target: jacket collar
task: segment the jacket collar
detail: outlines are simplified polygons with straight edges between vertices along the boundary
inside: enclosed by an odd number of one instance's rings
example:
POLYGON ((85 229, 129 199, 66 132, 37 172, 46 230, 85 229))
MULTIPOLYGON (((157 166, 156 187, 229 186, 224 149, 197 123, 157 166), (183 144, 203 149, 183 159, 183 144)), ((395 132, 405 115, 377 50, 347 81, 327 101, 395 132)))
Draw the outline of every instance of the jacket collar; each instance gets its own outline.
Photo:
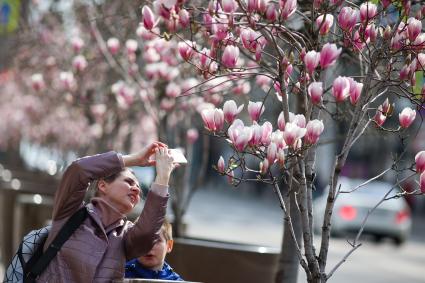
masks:
POLYGON ((115 228, 119 226, 124 225, 126 219, 125 215, 121 213, 112 205, 108 202, 98 197, 94 197, 96 198, 92 198, 91 202, 88 206, 89 210, 92 209, 94 213, 99 219, 95 219, 100 221, 101 223, 106 233, 115 228))
POLYGON ((173 279, 178 275, 174 273, 174 272, 172 268, 165 262, 164 263, 162 269, 157 271, 145 268, 140 263, 137 259, 133 259, 126 264, 126 270, 132 273, 134 272, 137 277, 149 279, 173 279))

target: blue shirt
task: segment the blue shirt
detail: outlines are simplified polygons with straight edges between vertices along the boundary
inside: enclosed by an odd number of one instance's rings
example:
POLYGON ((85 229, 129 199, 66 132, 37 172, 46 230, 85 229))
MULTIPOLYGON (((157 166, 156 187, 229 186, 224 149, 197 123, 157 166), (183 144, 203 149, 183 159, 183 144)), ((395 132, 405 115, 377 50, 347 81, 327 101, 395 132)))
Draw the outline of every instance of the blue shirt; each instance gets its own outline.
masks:
POLYGON ((125 278, 132 278, 155 279, 169 280, 180 281, 184 281, 178 274, 174 272, 172 268, 165 262, 164 263, 162 270, 156 271, 143 267, 137 259, 132 259, 126 263, 125 270, 125 278))

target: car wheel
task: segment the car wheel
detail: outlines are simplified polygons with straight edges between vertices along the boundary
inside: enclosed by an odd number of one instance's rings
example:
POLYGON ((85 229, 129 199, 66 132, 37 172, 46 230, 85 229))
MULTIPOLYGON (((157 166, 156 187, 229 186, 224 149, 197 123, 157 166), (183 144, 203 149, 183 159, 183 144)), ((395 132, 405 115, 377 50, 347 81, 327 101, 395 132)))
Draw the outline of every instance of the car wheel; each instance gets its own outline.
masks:
POLYGON ((405 239, 402 237, 395 237, 394 236, 393 241, 396 246, 400 246, 405 243, 405 239))
POLYGON ((373 242, 378 243, 382 243, 383 239, 383 236, 381 235, 373 235, 373 242))

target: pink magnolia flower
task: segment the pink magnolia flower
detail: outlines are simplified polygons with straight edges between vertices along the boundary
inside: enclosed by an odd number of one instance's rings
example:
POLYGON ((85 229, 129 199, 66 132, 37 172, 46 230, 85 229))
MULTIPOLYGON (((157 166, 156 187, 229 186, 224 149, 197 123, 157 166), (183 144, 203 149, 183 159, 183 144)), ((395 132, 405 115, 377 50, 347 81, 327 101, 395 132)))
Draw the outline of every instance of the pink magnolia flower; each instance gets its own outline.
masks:
POLYGON ((404 65, 400 71, 399 76, 401 81, 403 81, 408 80, 411 68, 411 66, 409 65, 404 65))
POLYGON ((338 47, 334 44, 325 43, 320 53, 320 65, 322 69, 324 69, 334 64, 339 56, 342 50, 341 48, 336 48, 338 47))
POLYGON ((425 194, 425 172, 423 172, 420 176, 420 188, 421 192, 425 194))
POLYGON ((304 115, 302 114, 296 114, 296 115, 291 112, 289 112, 289 122, 294 123, 299 127, 304 128, 305 128, 306 124, 306 119, 304 115))
POLYGON ((279 130, 284 131, 285 127, 285 121, 284 114, 285 113, 281 112, 278 117, 278 121, 277 122, 279 130))
POLYGON ((95 105, 91 105, 90 108, 91 113, 92 113, 96 120, 99 120, 103 118, 107 110, 107 106, 104 104, 93 104, 95 105))
POLYGON ((45 85, 44 79, 42 74, 38 73, 36 73, 31 76, 31 84, 32 88, 36 91, 40 91, 40 90, 44 89, 45 85))
POLYGON ((371 24, 368 24, 365 30, 364 35, 365 39, 370 41, 373 42, 376 40, 377 35, 377 31, 378 31, 375 27, 374 23, 369 23, 371 24))
POLYGON ((263 75, 257 75, 255 80, 256 84, 260 87, 267 87, 269 84, 271 80, 271 78, 267 76, 263 75))
POLYGON ((175 98, 179 96, 181 93, 181 89, 179 85, 173 82, 171 82, 166 86, 165 93, 166 95, 171 98, 175 98))
POLYGON ((188 129, 186 134, 187 142, 188 140, 189 144, 192 144, 196 142, 196 141, 199 137, 199 133, 197 129, 195 128, 190 128, 192 129, 188 129))
POLYGON ((413 42, 418 36, 421 32, 422 28, 422 22, 412 17, 408 19, 407 24, 407 28, 409 39, 409 40, 413 42))
POLYGON ((271 135, 271 142, 276 144, 278 149, 283 149, 287 148, 287 146, 283 137, 283 131, 279 130, 275 130, 271 135))
POLYGON ((229 100, 225 102, 223 106, 224 118, 226 122, 230 124, 233 123, 234 120, 237 115, 241 112, 244 107, 244 105, 243 104, 238 107, 236 104, 237 103, 233 100, 229 100))
POLYGON ((390 43, 392 51, 393 50, 397 50, 401 48, 403 43, 403 40, 402 35, 396 32, 394 36, 391 39, 391 43, 390 43))
POLYGON ((152 32, 148 30, 144 27, 143 23, 139 23, 139 24, 136 30, 136 35, 140 38, 144 40, 149 40, 149 41, 154 39, 157 38, 157 35, 155 35, 160 33, 158 28, 153 28, 155 29, 151 30, 155 32, 152 32))
POLYGON ((285 163, 285 153, 283 149, 279 149, 277 155, 277 161, 281 167, 283 167, 285 163))
POLYGON ((390 103, 388 98, 386 98, 382 105, 381 110, 385 115, 388 114, 393 107, 390 103))
POLYGON ((305 54, 305 55, 303 60, 309 73, 312 73, 317 66, 318 66, 320 59, 320 53, 317 52, 313 50, 310 51, 305 54))
POLYGON ((349 96, 350 94, 350 101, 352 105, 356 105, 360 97, 362 91, 363 85, 363 83, 359 83, 354 80, 353 78, 349 77, 348 78, 350 85, 349 96))
POLYGON ((366 44, 365 42, 360 35, 359 31, 357 29, 354 33, 352 40, 352 43, 354 51, 361 51, 369 41, 369 39, 366 40, 366 44))
POLYGON ((390 5, 392 1, 390 0, 381 0, 381 3, 383 7, 383 9, 385 9, 390 5))
POLYGON ((234 176, 234 172, 232 171, 230 171, 227 176, 228 183, 231 185, 233 185, 235 182, 234 176))
POLYGON ((425 47, 425 33, 422 33, 418 35, 411 45, 413 46, 415 50, 423 50, 425 47))
POLYGON ((277 13, 276 8, 274 4, 269 2, 267 5, 266 14, 265 12, 266 18, 269 22, 275 22, 277 18, 277 13))
POLYGON ((262 135, 261 142, 266 146, 270 144, 271 140, 271 136, 273 129, 272 124, 268 121, 266 121, 262 126, 262 135))
POLYGON ((155 17, 150 7, 145 5, 144 7, 143 5, 142 11, 143 23, 144 27, 148 30, 152 30, 152 29, 155 25, 155 17))
POLYGON ((237 136, 241 130, 242 129, 245 127, 243 122, 239 119, 236 119, 229 128, 228 130, 228 134, 229 138, 234 144, 235 140, 236 142, 237 136))
POLYGON ((314 144, 318 141, 319 137, 323 131, 324 130, 324 126, 322 121, 318 120, 312 120, 307 123, 306 128, 305 140, 307 144, 314 144))
POLYGON ((264 111, 265 109, 265 105, 264 107, 263 102, 255 102, 249 101, 247 109, 250 116, 253 121, 258 121, 258 120, 264 111))
POLYGON ((71 39, 71 44, 74 51, 76 53, 81 52, 79 51, 83 48, 84 44, 84 40, 79 37, 75 37, 71 39))
POLYGON ((417 59, 416 57, 414 61, 415 63, 414 70, 425 70, 425 53, 420 53, 417 55, 417 59))
POLYGON ((374 4, 370 2, 366 2, 366 3, 361 4, 360 9, 360 19, 362 23, 372 20, 377 14, 377 6, 374 4))
POLYGON ((182 28, 185 28, 189 26, 190 22, 190 16, 189 12, 185 9, 181 9, 179 12, 179 22, 182 28))
POLYGON ((137 51, 138 45, 138 44, 136 40, 132 39, 128 39, 125 44, 127 52, 131 54, 131 53, 135 53, 136 49, 137 51))
POLYGON ((421 151, 417 153, 415 157, 416 169, 418 173, 423 173, 425 170, 425 151, 421 151))
POLYGON ((268 160, 269 159, 265 159, 261 162, 260 162, 259 166, 260 172, 260 174, 265 175, 268 171, 270 164, 268 160))
POLYGON ((332 5, 339 6, 342 4, 343 0, 330 0, 330 4, 332 5))
POLYGON ((240 36, 243 46, 247 49, 252 52, 255 52, 258 45, 259 45, 259 41, 262 36, 261 34, 249 28, 248 29, 244 29, 241 33, 240 36))
POLYGON ((310 97, 313 104, 318 104, 321 102, 323 93, 323 83, 321 82, 312 82, 308 87, 308 94, 310 97))
POLYGON ((193 46, 195 46, 195 43, 192 43, 187 41, 183 41, 178 43, 178 50, 180 55, 185 61, 189 61, 193 54, 193 46))
MULTIPOLYGON (((143 59, 148 63, 152 63, 157 62, 161 60, 161 56, 160 55, 155 49, 156 48, 150 48, 150 47, 145 49, 145 52, 143 52, 143 59)), ((135 64, 136 66, 138 65, 136 64, 135 64)))
POLYGON ((278 148, 276 144, 272 142, 272 144, 271 142, 267 148, 267 159, 269 162, 269 164, 273 164, 277 156, 277 152, 278 148))
POLYGON ((250 92, 251 88, 250 83, 246 81, 244 82, 237 82, 236 86, 232 89, 232 92, 237 95, 241 95, 248 94, 250 92))
POLYGON ((253 12, 257 11, 258 7, 258 0, 247 0, 247 6, 248 12, 252 13, 253 12))
POLYGON ((82 55, 79 55, 75 56, 72 62, 72 65, 75 71, 76 70, 77 72, 81 72, 85 70, 88 64, 86 58, 82 55))
POLYGON ((346 6, 347 7, 343 7, 338 15, 338 23, 341 28, 345 31, 351 31, 357 22, 359 11, 346 6))
POLYGON ((252 126, 251 125, 252 135, 250 142, 249 140, 249 145, 254 146, 256 146, 260 144, 261 143, 262 133, 262 127, 255 122, 254 122, 252 126))
POLYGON ((416 116, 416 111, 408 107, 405 107, 399 115, 399 119, 400 125, 402 128, 408 128, 413 122, 416 116))
POLYGON ((224 173, 225 171, 225 164, 224 159, 221 155, 217 163, 217 169, 219 173, 224 173))
POLYGON ((230 68, 232 68, 236 66, 239 56, 239 49, 237 46, 229 45, 225 47, 222 57, 222 61, 224 66, 230 68))
POLYGON ((213 34, 214 39, 217 41, 219 41, 225 39, 228 35, 228 30, 229 26, 228 21, 227 19, 219 18, 215 18, 215 16, 212 20, 211 30, 213 34))
POLYGON ((269 4, 269 0, 258 0, 258 11, 261 13, 265 13, 267 8, 269 4))
POLYGON ((118 39, 113 37, 114 38, 109 38, 107 41, 107 45, 109 52, 113 55, 117 54, 117 51, 118 53, 120 47, 120 43, 118 39))
POLYGON ((236 2, 233 0, 222 0, 221 3, 223 11, 227 13, 232 13, 236 10, 237 6, 236 2))
POLYGON ((294 14, 297 8, 297 0, 280 0, 279 3, 280 3, 281 11, 281 16, 283 20, 285 20, 289 18, 290 16, 294 14))
POLYGON ((299 139, 303 138, 306 133, 307 130, 305 128, 301 128, 294 123, 288 122, 285 127, 285 131, 283 132, 283 136, 284 140, 287 145, 292 147, 295 148, 296 144, 299 139))
POLYGON ((252 137, 252 130, 250 127, 246 127, 244 126, 242 121, 238 119, 236 119, 233 124, 229 127, 228 132, 228 134, 230 139, 234 145, 236 150, 241 151, 243 151, 248 144, 252 137))
POLYGON ((313 7, 317 9, 319 9, 323 3, 325 1, 323 0, 314 0, 313 3, 313 7))
POLYGON ((219 131, 223 128, 224 120, 224 115, 222 110, 220 109, 206 109, 202 111, 201 116, 204 122, 205 127, 210 131, 219 131))
POLYGON ((68 90, 72 90, 75 86, 75 80, 74 76, 72 72, 61 72, 59 75, 59 79, 63 87, 64 88, 68 90))
POLYGON ((383 114, 386 112, 383 112, 382 107, 382 105, 380 105, 377 110, 375 115, 373 119, 376 123, 377 125, 382 126, 384 123, 387 117, 387 116, 383 114))
POLYGON ((331 27, 332 27, 334 19, 333 15, 329 14, 323 14, 319 16, 318 16, 315 22, 317 30, 318 29, 320 28, 319 32, 321 35, 325 35, 329 32, 331 27))
POLYGON ((349 80, 345 77, 339 76, 334 80, 332 90, 332 94, 335 98, 337 102, 341 102, 343 101, 349 96, 350 92, 350 84, 349 80))

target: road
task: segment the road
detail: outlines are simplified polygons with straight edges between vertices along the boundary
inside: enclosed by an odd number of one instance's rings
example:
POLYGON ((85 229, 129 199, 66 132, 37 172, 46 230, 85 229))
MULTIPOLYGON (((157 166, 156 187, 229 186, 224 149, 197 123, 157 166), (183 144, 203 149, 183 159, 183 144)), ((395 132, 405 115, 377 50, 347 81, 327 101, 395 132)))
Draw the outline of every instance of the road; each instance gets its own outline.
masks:
MULTIPOLYGON (((260 197, 254 197, 240 189, 221 189, 215 188, 202 189, 196 192, 189 207, 186 219, 188 226, 188 235, 195 237, 273 247, 279 249, 282 235, 282 213, 277 201, 272 194, 267 194, 260 197)), ((400 247, 395 246, 390 242, 383 242, 378 244, 365 240, 362 246, 351 255, 348 259, 335 273, 328 282, 359 283, 357 282, 372 283, 425 283, 425 236, 415 233, 408 242, 400 247)), ((328 271, 340 261, 351 248, 344 239, 332 238, 328 261, 328 271)), ((424 231, 425 219, 423 218, 415 222, 416 231, 424 231)), ((299 282, 306 282, 304 272, 300 270, 299 282)))

